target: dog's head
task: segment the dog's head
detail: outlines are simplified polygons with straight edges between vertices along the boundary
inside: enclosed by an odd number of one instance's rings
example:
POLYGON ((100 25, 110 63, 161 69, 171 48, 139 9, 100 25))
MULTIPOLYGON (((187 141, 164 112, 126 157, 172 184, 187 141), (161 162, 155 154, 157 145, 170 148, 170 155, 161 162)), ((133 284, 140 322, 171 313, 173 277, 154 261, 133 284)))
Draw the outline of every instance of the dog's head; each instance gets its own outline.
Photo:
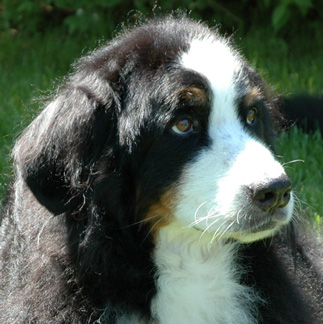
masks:
POLYGON ((125 32, 113 41, 80 60, 76 68, 45 109, 26 130, 16 144, 14 154, 19 172, 39 201, 55 214, 88 212, 94 206, 107 218, 116 218, 121 226, 144 222, 151 225, 151 231, 157 233, 158 228, 174 222, 198 231, 211 233, 212 237, 227 237, 249 242, 271 235, 292 217, 293 203, 290 182, 272 150, 273 124, 276 114, 272 96, 261 78, 245 61, 226 39, 220 37, 217 32, 186 18, 157 19, 125 32))

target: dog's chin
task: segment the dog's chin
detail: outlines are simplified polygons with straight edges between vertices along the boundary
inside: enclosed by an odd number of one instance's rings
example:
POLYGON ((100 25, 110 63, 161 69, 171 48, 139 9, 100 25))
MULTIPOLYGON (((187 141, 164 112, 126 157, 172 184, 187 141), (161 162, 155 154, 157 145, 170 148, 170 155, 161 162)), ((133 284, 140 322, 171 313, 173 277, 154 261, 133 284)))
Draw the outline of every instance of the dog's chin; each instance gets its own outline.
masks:
POLYGON ((239 224, 236 223, 232 228, 221 236, 229 239, 233 239, 241 243, 250 243, 268 238, 273 236, 289 223, 292 217, 292 213, 291 212, 293 204, 291 204, 288 208, 284 208, 277 210, 274 214, 270 214, 266 212, 258 213, 259 214, 254 213, 254 217, 248 220, 240 220, 239 224))
MULTIPOLYGON (((270 218, 265 221, 251 225, 253 226, 240 224, 236 226, 232 226, 231 230, 226 232, 222 233, 218 230, 216 236, 211 231, 207 231, 212 239, 213 242, 216 237, 218 237, 222 239, 234 240, 240 243, 250 243, 268 238, 273 236, 289 223, 289 218, 283 220, 270 218)), ((199 231, 202 230, 199 228, 195 228, 199 231)), ((203 232, 205 235, 205 230, 203 232)))
POLYGON ((249 229, 242 228, 229 231, 222 233, 218 231, 216 236, 210 231, 206 231, 199 228, 193 227, 197 232, 202 232, 208 242, 207 237, 213 242, 216 241, 217 237, 222 240, 232 240, 236 241, 240 243, 244 243, 246 244, 265 239, 273 236, 287 224, 289 223, 284 221, 271 220, 271 221, 249 229))
POLYGON ((265 239, 274 235, 285 225, 288 224, 285 222, 273 220, 269 222, 261 225, 257 227, 252 228, 248 230, 243 230, 230 233, 227 234, 227 238, 230 238, 240 242, 241 243, 250 243, 264 239, 265 239))
POLYGON ((204 228, 202 224, 197 224, 199 225, 193 227, 199 232, 203 232, 204 236, 207 232, 210 236, 212 242, 218 238, 228 240, 234 240, 241 243, 250 243, 268 238, 273 236, 289 223, 291 219, 291 214, 286 210, 277 211, 274 215, 270 215, 267 213, 258 214, 257 221, 252 221, 240 220, 239 224, 237 222, 227 231, 223 232, 217 228, 212 228, 209 226, 208 228, 204 228))

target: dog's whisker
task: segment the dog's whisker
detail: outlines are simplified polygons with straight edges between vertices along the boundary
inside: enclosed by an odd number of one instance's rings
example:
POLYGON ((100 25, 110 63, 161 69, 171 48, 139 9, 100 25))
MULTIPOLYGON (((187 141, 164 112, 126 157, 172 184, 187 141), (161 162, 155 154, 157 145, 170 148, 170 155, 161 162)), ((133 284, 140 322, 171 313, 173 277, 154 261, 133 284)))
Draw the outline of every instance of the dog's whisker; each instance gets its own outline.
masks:
POLYGON ((188 227, 191 227, 196 225, 204 221, 207 221, 208 219, 217 218, 219 214, 218 212, 217 214, 213 214, 212 216, 207 215, 202 217, 200 217, 195 220, 189 224, 188 223, 188 227))
POLYGON ((233 220, 222 233, 219 237, 220 240, 229 230, 235 223, 235 221, 233 220))
POLYGON ((239 216, 242 211, 243 210, 239 210, 237 213, 236 220, 238 225, 240 225, 239 216))
MULTIPOLYGON (((216 218, 215 220, 204 229, 201 235, 201 237, 207 232, 208 232, 210 228, 218 222, 221 221, 222 221, 224 220, 220 218, 216 218)), ((216 231, 218 231, 221 227, 223 225, 220 225, 216 231)))
POLYGON ((208 202, 206 201, 205 201, 199 205, 196 210, 194 214, 194 220, 197 221, 197 214, 201 207, 206 203, 208 202))
POLYGON ((213 208, 212 206, 207 215, 207 216, 211 218, 215 216, 216 218, 219 214, 219 211, 215 209, 214 205, 213 208))
POLYGON ((306 161, 301 159, 295 159, 297 160, 293 160, 282 163, 282 164, 285 168, 285 166, 293 163, 301 162, 303 163, 306 161))
POLYGON ((155 222, 153 226, 151 226, 151 227, 142 241, 142 245, 143 244, 152 232, 154 229, 158 224, 166 219, 166 216, 163 216, 165 217, 161 217, 158 221, 155 222))
POLYGON ((212 237, 210 244, 212 244, 219 236, 221 232, 220 233, 221 227, 225 224, 223 223, 222 223, 213 234, 212 237))
POLYGON ((160 215, 156 215, 152 216, 148 218, 138 221, 135 222, 128 225, 126 225, 122 227, 118 228, 120 229, 124 229, 138 225, 142 224, 147 223, 152 220, 156 218, 160 217, 160 215))
POLYGON ((313 208, 311 205, 301 199, 293 192, 294 203, 293 212, 293 216, 292 220, 295 224, 299 223, 302 217, 302 215, 305 209, 305 207, 310 209, 313 208))
POLYGON ((211 212, 214 207, 211 207, 207 213, 207 215, 201 218, 204 222, 205 219, 206 225, 207 226, 208 226, 208 222, 211 218, 216 217, 214 212, 211 212))
POLYGON ((201 222, 205 221, 207 226, 208 226, 208 220, 213 219, 218 219, 218 216, 219 214, 215 215, 211 216, 213 217, 205 216, 201 217, 195 221, 189 224, 188 226, 191 227, 201 223, 201 222))

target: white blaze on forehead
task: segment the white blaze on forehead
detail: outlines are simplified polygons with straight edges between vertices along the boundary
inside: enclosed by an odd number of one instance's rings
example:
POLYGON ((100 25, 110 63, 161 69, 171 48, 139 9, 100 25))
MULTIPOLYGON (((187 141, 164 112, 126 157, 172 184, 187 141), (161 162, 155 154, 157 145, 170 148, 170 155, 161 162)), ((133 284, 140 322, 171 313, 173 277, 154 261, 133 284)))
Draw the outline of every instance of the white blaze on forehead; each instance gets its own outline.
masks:
POLYGON ((241 70, 241 61, 237 52, 233 50, 225 39, 208 37, 203 39, 197 39, 193 40, 188 51, 182 55, 181 64, 186 68, 202 74, 208 81, 213 95, 213 105, 210 118, 211 122, 216 125, 224 120, 236 120, 237 116, 234 106, 234 102, 238 95, 238 92, 236 86, 236 82, 241 70), (216 115, 214 114, 214 110, 216 110, 216 115))
POLYGON ((182 63, 184 67, 191 69, 206 76, 214 90, 221 90, 230 88, 232 86, 232 82, 234 78, 234 74, 240 70, 240 63, 238 57, 234 53, 226 41, 222 39, 204 38, 206 39, 196 39, 192 41, 188 52, 183 54, 182 59, 182 63))

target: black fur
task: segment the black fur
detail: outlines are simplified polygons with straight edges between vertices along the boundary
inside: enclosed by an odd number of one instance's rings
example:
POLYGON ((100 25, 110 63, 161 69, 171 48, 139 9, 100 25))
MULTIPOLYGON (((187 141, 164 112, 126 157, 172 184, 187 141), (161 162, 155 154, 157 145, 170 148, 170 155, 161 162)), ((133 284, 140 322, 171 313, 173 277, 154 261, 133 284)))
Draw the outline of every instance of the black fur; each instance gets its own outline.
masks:
MULTIPOLYGON (((175 179, 187 160, 192 158, 208 140, 205 134, 188 142, 175 143, 165 131, 176 115, 174 107, 181 106, 176 96, 183 88, 198 84, 207 91, 205 81, 192 73, 174 73, 176 55, 185 49, 191 34, 203 33, 206 27, 184 18, 167 18, 150 22, 132 30, 127 31, 110 43, 81 59, 75 66, 75 71, 51 99, 46 108, 23 133, 17 142, 13 152, 18 175, 1 213, 0 246, 0 322, 4 324, 19 323, 115 323, 120 314, 135 312, 148 320, 150 316, 150 303, 156 292, 154 279, 155 269, 151 256, 154 246, 148 225, 140 222, 148 208, 175 179)), ((259 311, 263 324, 309 324, 311 317, 303 300, 315 294, 311 290, 302 297, 295 282, 287 245, 279 241, 269 242, 265 241, 245 246, 241 258, 249 270, 243 279, 246 284, 257 287, 260 295, 268 301, 259 311)), ((318 287, 315 301, 318 307, 316 317, 322 320, 320 279, 310 263, 302 266, 303 277, 312 271, 311 284, 318 287)), ((202 109, 207 109, 206 103, 199 103, 202 109)), ((204 129, 208 121, 204 121, 204 129)))
POLYGON ((289 125, 294 124, 301 128, 305 131, 315 131, 317 128, 323 134, 323 97, 319 96, 297 95, 297 96, 281 98, 281 109, 284 114, 289 125))

